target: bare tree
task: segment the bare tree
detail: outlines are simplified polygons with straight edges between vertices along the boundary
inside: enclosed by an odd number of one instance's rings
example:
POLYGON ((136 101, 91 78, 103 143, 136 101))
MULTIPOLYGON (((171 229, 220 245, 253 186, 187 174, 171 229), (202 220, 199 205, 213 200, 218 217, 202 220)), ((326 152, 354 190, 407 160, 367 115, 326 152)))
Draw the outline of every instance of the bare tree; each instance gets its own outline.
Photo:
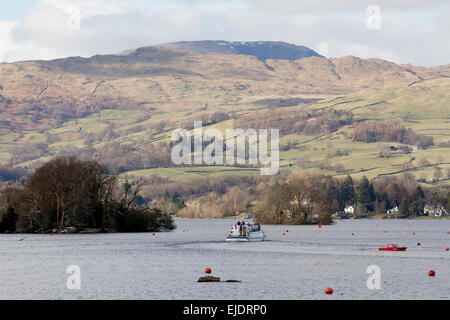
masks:
POLYGON ((129 179, 125 179, 125 181, 122 186, 122 198, 121 202, 124 208, 129 208, 136 204, 137 199, 140 192, 145 183, 143 179, 134 180, 130 181, 129 179))

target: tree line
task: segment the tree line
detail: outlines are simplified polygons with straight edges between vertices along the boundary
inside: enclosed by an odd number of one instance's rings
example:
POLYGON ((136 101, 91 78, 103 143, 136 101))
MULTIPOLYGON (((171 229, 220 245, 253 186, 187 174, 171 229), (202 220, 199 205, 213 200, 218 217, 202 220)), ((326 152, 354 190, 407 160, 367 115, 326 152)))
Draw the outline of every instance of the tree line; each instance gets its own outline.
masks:
POLYGON ((423 214, 425 205, 446 208, 450 213, 450 194, 448 186, 431 186, 423 187, 417 182, 401 177, 383 177, 371 180, 366 178, 354 179, 349 176, 343 179, 319 174, 295 174, 285 170, 274 176, 246 175, 221 175, 175 182, 153 175, 144 179, 127 176, 120 179, 109 169, 95 161, 83 161, 68 157, 61 157, 46 163, 27 179, 8 183, 1 192, 1 211, 3 215, 0 230, 11 231, 12 220, 17 231, 37 232, 49 228, 63 229, 71 225, 79 229, 91 227, 108 230, 154 230, 156 221, 166 221, 170 214, 191 218, 223 218, 245 213, 253 213, 258 221, 265 223, 293 223, 297 224, 330 223, 333 216, 341 214, 347 206, 355 207, 354 217, 359 218, 385 213, 389 209, 398 207, 397 217, 415 217, 423 214))
POLYGON ((59 157, 46 163, 36 170, 25 182, 3 187, 0 196, 0 232, 46 232, 50 230, 75 232, 75 231, 94 228, 100 231, 121 232, 139 232, 169 230, 174 228, 171 218, 156 208, 141 206, 142 202, 140 194, 144 183, 139 180, 129 180, 121 181, 111 170, 95 161, 84 161, 71 157, 59 157))
POLYGON ((13 168, 2 166, 0 166, 0 183, 3 182, 12 181, 12 182, 21 180, 23 178, 27 175, 27 171, 23 168, 21 167, 13 168))
POLYGON ((386 214, 386 210, 398 207, 397 217, 410 218, 424 215, 424 208, 426 204, 432 207, 443 207, 450 213, 450 191, 448 187, 438 187, 424 189, 417 183, 400 179, 381 179, 369 181, 365 176, 355 182, 349 175, 344 179, 337 179, 321 175, 307 175, 303 176, 292 176, 283 183, 275 185, 265 196, 260 205, 256 207, 255 213, 258 220, 271 223, 290 223, 295 224, 324 223, 330 223, 333 215, 342 214, 345 208, 353 206, 355 210, 354 218, 368 217, 375 214, 386 214))
POLYGON ((250 128, 256 129, 279 128, 282 135, 293 134, 316 135, 334 132, 343 126, 353 123, 353 116, 351 112, 340 110, 328 109, 326 110, 315 110, 304 112, 293 110, 267 110, 254 113, 250 115, 245 115, 234 120, 234 127, 243 129, 250 128))
POLYGON ((372 121, 366 121, 368 122, 363 122, 356 125, 353 132, 353 140, 363 142, 377 142, 381 141, 390 142, 397 142, 416 146, 423 149, 433 145, 433 138, 431 137, 418 134, 411 129, 408 129, 404 126, 398 123, 394 122, 389 123, 372 121))
POLYGON ((418 183, 398 177, 386 177, 370 180, 365 177, 356 180, 349 176, 343 179, 319 174, 296 174, 281 172, 278 176, 264 177, 256 175, 242 176, 221 176, 175 182, 154 180, 151 187, 143 192, 147 200, 167 212, 175 213, 179 216, 193 218, 221 218, 246 213, 253 213, 258 221, 265 223, 292 223, 297 224, 330 223, 332 215, 341 215, 346 207, 353 206, 355 210, 354 217, 359 218, 380 214, 386 214, 387 210, 398 207, 399 211, 396 216, 406 218, 423 215, 425 204, 434 207, 444 207, 450 213, 450 187, 443 186, 423 187, 418 183))

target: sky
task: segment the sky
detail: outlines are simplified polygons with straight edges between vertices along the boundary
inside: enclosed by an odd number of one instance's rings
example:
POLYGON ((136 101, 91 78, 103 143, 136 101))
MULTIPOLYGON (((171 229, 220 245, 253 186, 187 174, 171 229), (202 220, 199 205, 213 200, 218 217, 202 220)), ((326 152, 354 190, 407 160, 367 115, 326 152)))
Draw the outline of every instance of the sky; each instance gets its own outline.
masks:
POLYGON ((76 56, 88 57, 98 54, 116 53, 134 48, 176 41, 201 40, 256 41, 282 41, 306 46, 327 57, 338 57, 350 55, 366 58, 380 58, 401 64, 410 63, 415 65, 432 66, 450 64, 450 0, 280 0, 80 0, 1 0, 0 5, 0 62, 11 62, 25 60, 48 59, 76 56))

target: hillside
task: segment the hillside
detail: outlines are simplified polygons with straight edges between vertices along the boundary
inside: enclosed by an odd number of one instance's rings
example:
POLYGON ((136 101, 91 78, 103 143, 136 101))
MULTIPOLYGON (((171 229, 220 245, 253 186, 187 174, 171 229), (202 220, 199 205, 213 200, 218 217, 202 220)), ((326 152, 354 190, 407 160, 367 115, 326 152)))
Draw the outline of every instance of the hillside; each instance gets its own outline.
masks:
POLYGON ((143 175, 155 174, 173 180, 178 180, 222 174, 243 174, 260 173, 257 169, 224 167, 173 168, 167 157, 170 132, 181 126, 190 127, 195 119, 203 119, 209 126, 224 129, 233 126, 247 116, 270 110, 278 112, 309 112, 318 116, 332 110, 351 113, 354 121, 322 134, 309 134, 290 132, 282 135, 282 170, 303 171, 318 171, 338 176, 347 175, 375 177, 388 174, 397 175, 404 174, 406 168, 417 179, 428 181, 434 176, 434 165, 438 165, 444 173, 440 183, 446 183, 446 171, 450 166, 447 162, 450 143, 449 114, 450 65, 432 68, 401 65, 378 59, 361 59, 353 56, 329 59, 314 56, 293 60, 279 58, 283 55, 271 54, 272 59, 261 61, 262 55, 252 56, 248 52, 217 53, 182 51, 179 44, 176 50, 166 46, 141 48, 114 55, 99 55, 89 58, 74 57, 49 61, 29 61, 10 64, 0 64, 0 163, 32 168, 55 155, 73 154, 86 158, 96 158, 108 163, 119 172, 143 175), (398 143, 369 143, 352 141, 352 134, 355 124, 369 120, 396 121, 420 134, 434 137, 434 146, 404 154, 400 151, 392 151, 388 157, 380 158, 380 144, 398 147, 398 143), (419 167, 418 162, 424 158, 430 162, 419 167))

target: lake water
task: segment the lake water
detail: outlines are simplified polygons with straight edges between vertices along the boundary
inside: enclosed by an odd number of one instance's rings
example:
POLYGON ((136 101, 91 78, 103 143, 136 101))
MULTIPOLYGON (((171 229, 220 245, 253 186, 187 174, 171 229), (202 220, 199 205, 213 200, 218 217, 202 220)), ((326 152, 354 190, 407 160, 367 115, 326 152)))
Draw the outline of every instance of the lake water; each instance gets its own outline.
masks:
POLYGON ((224 238, 234 220, 216 220, 176 219, 177 228, 174 232, 153 234, 33 235, 21 241, 24 235, 0 235, 0 299, 362 299, 450 299, 450 253, 444 249, 450 246, 450 220, 342 220, 330 226, 262 226, 267 235, 267 242, 225 243, 224 238), (65 272, 69 265, 78 265, 81 270, 81 290, 69 290, 65 284, 70 275, 65 272), (381 270, 381 289, 368 290, 367 285, 369 265, 378 265, 381 270), (196 283, 206 267, 212 268, 212 274, 224 280, 241 280, 241 283, 196 283), (408 247, 406 252, 380 252, 376 249, 388 243, 395 243, 408 247), (334 295, 324 295, 325 287, 333 287, 334 295), (435 278, 427 276, 430 269, 437 271, 435 278))

